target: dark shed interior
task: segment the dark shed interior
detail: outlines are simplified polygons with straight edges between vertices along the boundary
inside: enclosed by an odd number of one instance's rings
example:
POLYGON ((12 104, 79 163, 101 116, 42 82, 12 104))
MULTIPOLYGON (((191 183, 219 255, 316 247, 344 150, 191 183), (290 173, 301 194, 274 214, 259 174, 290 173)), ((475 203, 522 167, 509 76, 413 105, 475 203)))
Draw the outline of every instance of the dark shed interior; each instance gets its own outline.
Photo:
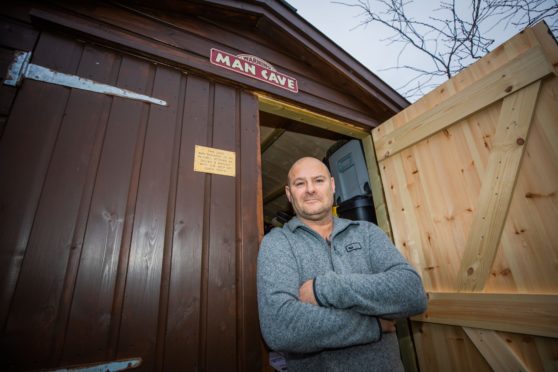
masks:
POLYGON ((290 214, 292 209, 286 198, 284 188, 288 171, 291 165, 298 159, 305 156, 311 156, 324 160, 328 150, 338 142, 349 138, 346 136, 302 123, 265 113, 260 113, 260 136, 262 156, 262 187, 264 223, 273 225, 273 219, 277 217, 278 212, 286 212, 290 214))

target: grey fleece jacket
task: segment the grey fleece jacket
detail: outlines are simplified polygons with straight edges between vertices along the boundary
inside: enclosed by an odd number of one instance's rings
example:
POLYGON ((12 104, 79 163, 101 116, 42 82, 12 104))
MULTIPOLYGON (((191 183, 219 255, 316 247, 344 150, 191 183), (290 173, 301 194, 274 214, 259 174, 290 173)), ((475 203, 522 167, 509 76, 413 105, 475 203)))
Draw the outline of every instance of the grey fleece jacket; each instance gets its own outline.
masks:
POLYGON ((272 349, 285 352, 289 371, 392 371, 403 370, 395 333, 381 334, 378 317, 392 319, 408 317, 425 311, 427 302, 420 277, 406 261, 380 229, 372 223, 335 218, 330 243, 295 217, 282 228, 275 228, 263 238, 258 257, 257 276, 258 302, 261 328, 264 339, 272 349), (301 285, 309 279, 314 279, 314 294, 320 306, 304 303, 298 300, 298 292, 301 285))

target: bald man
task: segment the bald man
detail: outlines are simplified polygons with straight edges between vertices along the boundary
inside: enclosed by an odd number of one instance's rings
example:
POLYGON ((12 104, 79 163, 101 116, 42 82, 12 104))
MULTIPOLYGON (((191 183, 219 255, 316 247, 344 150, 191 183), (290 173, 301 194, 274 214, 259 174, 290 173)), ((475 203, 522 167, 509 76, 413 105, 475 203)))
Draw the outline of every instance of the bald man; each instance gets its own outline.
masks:
POLYGON ((294 162, 288 174, 286 195, 297 215, 281 228, 276 228, 264 237, 259 251, 257 273, 258 301, 261 328, 263 336, 270 348, 285 353, 289 371, 403 371, 393 320, 425 312, 427 302, 420 277, 376 225, 363 221, 354 221, 333 217, 332 212, 335 183, 326 166, 318 159, 306 157, 294 162))

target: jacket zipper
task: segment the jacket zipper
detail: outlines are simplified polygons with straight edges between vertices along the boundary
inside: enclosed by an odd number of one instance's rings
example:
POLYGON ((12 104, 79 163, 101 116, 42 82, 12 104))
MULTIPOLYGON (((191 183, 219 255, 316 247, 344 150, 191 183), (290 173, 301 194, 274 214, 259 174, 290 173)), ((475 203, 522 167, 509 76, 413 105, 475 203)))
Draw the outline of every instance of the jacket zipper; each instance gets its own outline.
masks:
POLYGON ((334 272, 334 267, 332 259, 332 243, 330 240, 326 239, 325 240, 328 248, 327 250, 331 268, 334 272))
MULTIPOLYGON (((306 227, 301 227, 301 228, 309 233, 318 237, 321 239, 325 240, 326 244, 328 248, 327 250, 331 268, 335 272, 332 257, 332 241, 324 238, 320 236, 312 230, 306 227)), ((343 230, 337 231, 336 235, 347 229, 349 226, 348 224, 343 230)), ((333 239, 333 231, 332 234, 331 239, 333 239)))

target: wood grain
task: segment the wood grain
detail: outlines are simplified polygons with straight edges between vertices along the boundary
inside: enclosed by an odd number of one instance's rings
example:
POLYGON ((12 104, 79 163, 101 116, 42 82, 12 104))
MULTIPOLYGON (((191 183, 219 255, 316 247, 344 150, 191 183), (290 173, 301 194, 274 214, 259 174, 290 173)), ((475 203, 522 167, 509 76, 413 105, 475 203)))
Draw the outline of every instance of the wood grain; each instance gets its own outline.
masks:
POLYGON ((205 309, 201 305, 202 267, 202 250, 204 246, 204 224, 207 214, 205 210, 206 187, 205 182, 208 175, 193 171, 194 148, 196 144, 208 146, 208 133, 212 128, 209 106, 211 87, 209 81, 193 76, 189 76, 187 82, 181 135, 179 167, 176 202, 170 284, 169 297, 168 324, 166 332, 164 368, 170 370, 195 370, 200 368, 199 349, 201 335, 200 320, 205 309))
POLYGON ((525 364, 513 351, 501 337, 494 331, 473 328, 463 327, 463 329, 467 335, 475 345, 479 351, 487 361, 491 368, 496 372, 519 371, 531 371, 525 364))
POLYGON ((417 352, 418 360, 421 371, 461 371, 465 372, 470 371, 486 372, 493 371, 482 355, 467 336, 461 327, 451 326, 432 323, 412 322, 413 336, 417 352))
MULTIPOLYGON (((48 364, 53 350, 52 341, 56 327, 68 258, 70 253, 75 224, 86 180, 96 127, 86 120, 74 123, 78 110, 70 110, 70 117, 65 116, 67 107, 84 100, 64 88, 37 82, 29 82, 16 99, 0 148, 0 158, 1 180, 0 185, 2 209, 0 216, 2 254, 0 264, 0 278, 2 298, 0 312, 4 326, 2 337, 2 345, 8 358, 17 361, 25 360, 25 367, 30 368, 48 364), (36 101, 41 103, 41 109, 35 106, 36 101)), ((83 49, 79 44, 48 34, 43 34, 36 49, 35 60, 47 65, 57 65, 60 71, 74 73, 78 67, 83 49), (64 54, 54 55, 51 51, 53 47, 64 49, 64 54)), ((98 108, 102 110, 102 102, 97 100, 98 108)))
POLYGON ((151 106, 149 110, 139 182, 128 268, 126 279, 126 287, 122 310, 122 319, 120 328, 117 358, 142 355, 142 368, 155 369, 156 361, 157 330, 160 313, 161 282, 163 274, 163 265, 167 223, 174 223, 167 220, 174 138, 177 122, 177 102, 181 79, 177 71, 162 67, 151 66, 147 73, 147 85, 144 89, 147 93, 158 94, 173 102, 168 108, 151 106))
POLYGON ((460 326, 483 329, 487 332, 496 332, 505 342, 498 349, 482 351, 497 361, 506 360, 511 352, 517 356, 517 363, 533 370, 555 369, 556 346, 558 337, 557 319, 558 257, 558 188, 558 141, 557 117, 558 81, 555 74, 558 60, 558 49, 546 26, 540 24, 519 34, 373 131, 375 145, 392 135, 394 141, 409 140, 409 146, 386 158, 379 153, 382 181, 396 245, 421 274, 425 287, 430 293, 429 309, 413 324, 418 359, 422 370, 467 370, 484 368, 472 360, 484 359, 467 336, 455 354, 452 342, 466 335, 460 326), (523 75, 533 77, 525 80, 523 89, 514 83, 507 87, 509 91, 499 97, 489 92, 495 85, 478 90, 475 97, 468 95, 490 76, 514 79, 523 75), (531 72, 524 66, 514 66, 515 77, 503 72, 522 58, 531 59, 531 72), (479 110, 463 109, 469 104, 478 104, 479 110))
POLYGON ((546 59, 541 48, 536 47, 511 61, 500 69, 478 80, 455 96, 450 97, 426 113, 409 122, 403 127, 382 136, 379 134, 384 132, 374 131, 377 150, 380 161, 414 144, 484 108, 508 95, 513 93, 553 72, 553 68, 546 59))
POLYGON ((256 266, 260 240, 263 236, 262 204, 260 166, 261 166, 258 128, 259 120, 259 109, 257 97, 247 92, 240 92, 240 134, 240 156, 241 172, 240 177, 237 181, 237 198, 239 204, 237 211, 237 234, 240 242, 237 247, 237 343, 238 347, 237 358, 237 367, 238 371, 253 370, 260 370, 263 364, 261 349, 262 344, 258 318, 254 316, 257 312, 256 266))
POLYGON ((427 322, 462 326, 512 332, 556 338, 558 334, 558 296, 554 294, 505 294, 483 293, 454 293, 428 292, 429 302, 427 312, 412 319, 427 322))
MULTIPOLYGON (((236 258, 237 240, 236 233, 237 229, 236 210, 236 178, 227 176, 211 175, 211 200, 209 213, 210 227, 208 238, 207 305, 207 316, 206 323, 207 331, 205 363, 207 370, 222 370, 237 364, 236 356, 238 348, 236 333, 237 322, 236 283, 236 258)), ((237 144, 238 136, 237 129, 239 124, 238 97, 237 91, 228 86, 217 84, 215 90, 213 113, 213 134, 212 147, 238 153, 237 144)))
POLYGON ((387 210, 385 196, 382 187, 381 175, 379 169, 375 153, 372 137, 371 135, 361 139, 365 156, 367 160, 367 168, 371 184, 372 194, 378 226, 392 239, 393 239, 392 231, 387 210))
POLYGON ((525 147, 541 83, 536 82, 505 98, 501 110, 486 173, 483 178, 483 182, 473 222, 465 248, 457 278, 457 287, 459 291, 470 291, 481 290, 489 276, 499 244, 502 230, 504 226, 525 147))

